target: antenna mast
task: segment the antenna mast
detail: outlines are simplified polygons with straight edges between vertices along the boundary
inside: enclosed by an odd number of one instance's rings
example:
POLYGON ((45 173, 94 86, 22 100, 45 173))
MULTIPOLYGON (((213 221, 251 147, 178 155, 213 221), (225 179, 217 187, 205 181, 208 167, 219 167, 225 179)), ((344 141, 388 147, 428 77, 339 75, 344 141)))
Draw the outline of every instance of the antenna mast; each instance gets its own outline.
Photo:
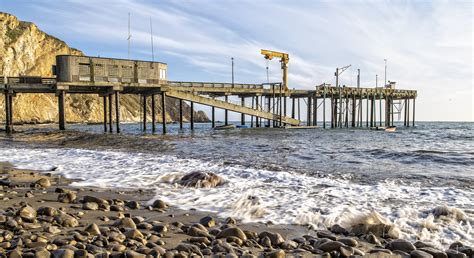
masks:
POLYGON ((151 43, 152 57, 152 61, 154 61, 154 51, 153 36, 153 30, 152 23, 152 19, 150 16, 150 27, 151 43))
POLYGON ((128 35, 127 39, 128 43, 128 59, 130 59, 130 43, 131 39, 130 24, 130 13, 128 13, 128 35))

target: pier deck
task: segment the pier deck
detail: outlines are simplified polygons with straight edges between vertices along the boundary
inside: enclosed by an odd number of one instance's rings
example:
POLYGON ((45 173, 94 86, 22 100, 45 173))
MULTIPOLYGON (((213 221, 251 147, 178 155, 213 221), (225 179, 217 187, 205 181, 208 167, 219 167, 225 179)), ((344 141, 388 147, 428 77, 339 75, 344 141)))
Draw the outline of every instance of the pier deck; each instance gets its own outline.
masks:
MULTIPOLYGON (((367 122, 366 127, 377 127, 377 111, 378 113, 378 126, 389 126, 393 124, 395 114, 400 115, 403 111, 404 125, 410 127, 410 101, 413 102, 412 126, 414 124, 416 91, 389 88, 347 87, 337 87, 325 84, 318 86, 313 90, 290 89, 285 91, 280 83, 256 84, 193 82, 167 81, 163 83, 153 84, 147 83, 101 82, 96 81, 78 82, 60 82, 53 78, 31 77, 0 77, 0 84, 5 96, 6 132, 13 132, 13 99, 17 93, 26 94, 35 94, 39 93, 54 94, 58 97, 59 121, 59 128, 63 130, 66 124, 64 98, 66 94, 94 94, 104 97, 104 110, 110 113, 104 115, 104 130, 112 131, 112 122, 113 100, 115 99, 115 115, 116 131, 120 132, 120 94, 134 94, 142 96, 145 104, 149 96, 155 104, 155 95, 161 95, 161 105, 166 106, 166 97, 172 97, 180 100, 180 123, 182 128, 182 101, 189 101, 192 109, 194 103, 212 106, 212 125, 215 126, 215 108, 225 109, 225 124, 228 124, 227 111, 242 113, 242 124, 246 124, 245 115, 252 116, 251 126, 259 127, 265 126, 270 128, 272 121, 274 127, 287 126, 318 126, 318 109, 322 109, 322 127, 326 127, 326 121, 331 121, 331 128, 344 127, 363 127, 363 121, 367 122), (301 99, 306 109, 306 118, 301 118, 301 99), (240 103, 229 102, 229 96, 240 97, 240 103), (287 99, 291 100, 291 115, 287 117, 287 99), (326 108, 329 108, 330 118, 326 119, 326 108), (366 106, 365 119, 363 111, 364 102, 366 106), (375 102, 379 102, 379 111, 375 102), (382 109, 385 116, 382 120, 382 109), (306 125, 301 121, 305 119, 306 125)), ((155 128, 154 123, 155 105, 152 105, 153 131, 155 128)), ((166 133, 166 123, 163 123, 163 133, 166 133)), ((143 123, 146 124, 146 115, 143 115, 143 123)), ((192 118, 190 128, 194 128, 192 118)))

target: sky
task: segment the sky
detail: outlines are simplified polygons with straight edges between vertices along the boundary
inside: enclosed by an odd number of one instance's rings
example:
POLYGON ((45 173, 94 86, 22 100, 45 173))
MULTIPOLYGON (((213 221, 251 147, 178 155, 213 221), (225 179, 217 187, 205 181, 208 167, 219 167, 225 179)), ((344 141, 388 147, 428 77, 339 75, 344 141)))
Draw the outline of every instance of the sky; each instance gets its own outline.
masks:
MULTIPOLYGON (((262 83, 267 81, 266 70, 267 61, 259 54, 262 48, 289 53, 289 88, 312 89, 323 83, 335 84, 334 74, 336 67, 351 65, 340 77, 341 85, 356 85, 357 68, 361 70, 361 87, 375 87, 375 78, 377 73, 380 87, 384 80, 385 59, 387 59, 387 80, 397 81, 397 88, 417 90, 416 119, 426 121, 474 121, 473 64, 473 1, 384 0, 364 1, 355 0, 339 1, 297 0, 293 1, 277 0, 199 0, 195 1, 107 0, 98 1, 86 0, 14 0, 0 0, 0 11, 11 13, 22 20, 34 22, 44 31, 63 40, 72 47, 82 50, 86 55, 107 57, 128 58, 128 13, 131 18, 131 59, 152 60, 150 19, 153 29, 153 39, 154 59, 168 64, 168 76, 170 80, 187 81, 231 82, 231 56, 235 61, 235 81, 243 83, 262 83)), ((279 62, 273 59, 269 64, 269 75, 271 83, 281 81, 281 72, 279 62)), ((232 114, 230 118, 238 119, 238 114, 232 114)))

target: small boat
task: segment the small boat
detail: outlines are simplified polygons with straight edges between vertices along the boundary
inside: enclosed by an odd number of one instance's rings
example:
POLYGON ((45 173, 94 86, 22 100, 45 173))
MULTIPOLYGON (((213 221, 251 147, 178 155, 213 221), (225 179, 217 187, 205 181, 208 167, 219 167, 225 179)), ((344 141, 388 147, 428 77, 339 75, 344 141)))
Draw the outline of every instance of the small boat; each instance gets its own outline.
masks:
POLYGON ((395 132, 396 130, 396 126, 390 126, 385 128, 385 132, 395 132))
POLYGON ((372 127, 370 128, 371 130, 384 131, 386 130, 386 127, 380 126, 375 126, 377 127, 372 127))
POLYGON ((228 124, 230 125, 222 125, 214 127, 214 130, 225 130, 234 129, 237 127, 233 124, 228 124))

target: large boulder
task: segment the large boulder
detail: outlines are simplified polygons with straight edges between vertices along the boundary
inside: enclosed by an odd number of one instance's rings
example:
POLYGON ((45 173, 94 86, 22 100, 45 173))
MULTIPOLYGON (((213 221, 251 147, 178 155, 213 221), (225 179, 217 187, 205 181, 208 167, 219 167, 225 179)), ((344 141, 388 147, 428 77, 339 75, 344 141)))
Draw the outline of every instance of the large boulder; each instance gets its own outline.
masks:
POLYGON ((188 187, 209 188, 218 186, 222 184, 223 184, 224 180, 222 178, 215 174, 210 172, 191 172, 182 177, 178 182, 180 185, 188 187))

